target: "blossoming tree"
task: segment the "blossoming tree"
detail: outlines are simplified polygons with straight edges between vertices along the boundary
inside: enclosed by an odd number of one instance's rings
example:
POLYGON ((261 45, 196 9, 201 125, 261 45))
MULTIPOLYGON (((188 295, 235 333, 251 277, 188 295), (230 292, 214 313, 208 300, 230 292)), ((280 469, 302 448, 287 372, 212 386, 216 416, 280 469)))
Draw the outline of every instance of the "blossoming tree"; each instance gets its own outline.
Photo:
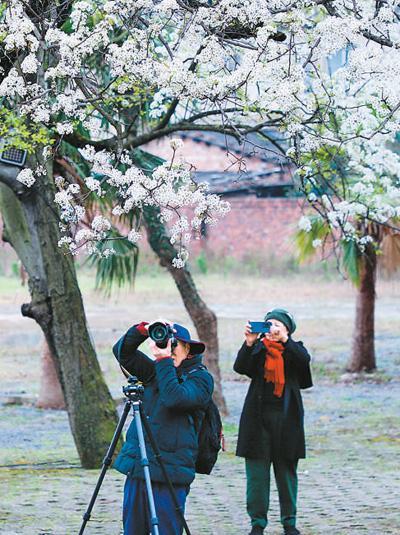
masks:
MULTIPOLYGON (((227 205, 208 193, 205 185, 193 182, 190 166, 172 157, 171 161, 142 170, 139 148, 150 141, 185 130, 219 131, 243 141, 250 132, 266 138, 271 127, 283 130, 291 147, 286 154, 298 166, 301 189, 310 196, 313 187, 324 187, 323 214, 328 223, 358 246, 369 239, 368 229, 353 226, 354 202, 347 203, 328 176, 312 171, 322 152, 333 150, 350 157, 354 139, 372 140, 381 135, 391 135, 397 130, 399 107, 399 39, 397 3, 393 1, 303 0, 123 0, 108 1, 32 0, 7 0, 0 4, 1 134, 7 146, 30 150, 27 165, 21 172, 2 165, 0 173, 2 209, 7 235, 29 273, 32 302, 23 312, 35 318, 42 327, 58 365, 75 439, 84 465, 96 464, 112 423, 113 409, 92 348, 71 257, 62 253, 83 251, 108 257, 115 252, 101 243, 111 243, 120 218, 133 221, 123 237, 133 245, 139 238, 141 218, 130 214, 153 213, 153 222, 169 223, 174 255, 169 251, 175 270, 183 269, 191 236, 205 223, 213 223, 228 210, 227 205), (345 51, 349 60, 331 76, 327 69, 327 58, 345 51), (93 197, 110 200, 108 210, 94 214, 86 209, 93 197), (181 210, 190 207, 194 216, 189 220, 181 210)), ((387 224, 398 208, 391 202, 377 202, 375 186, 364 191, 366 204, 375 204, 372 219, 380 225, 387 224)), ((280 154, 287 152, 273 138, 269 140, 280 154)), ((358 189, 371 178, 360 173, 358 189)), ((379 185, 379 175, 371 179, 379 185)), ((187 278, 181 286, 189 288, 187 278)))
POLYGON ((375 342, 375 307, 377 268, 380 261, 387 274, 393 275, 400 266, 397 249, 400 242, 399 217, 399 183, 400 157, 397 150, 398 144, 388 136, 377 135, 366 143, 363 139, 353 140, 346 152, 332 148, 320 152, 319 159, 311 161, 303 186, 308 193, 308 202, 316 208, 311 216, 303 216, 299 222, 297 240, 301 259, 317 254, 328 256, 335 255, 339 264, 357 288, 356 310, 351 357, 346 367, 351 372, 373 371, 376 367, 375 342), (334 192, 334 200, 340 199, 332 210, 333 201, 326 192, 328 185, 334 192))

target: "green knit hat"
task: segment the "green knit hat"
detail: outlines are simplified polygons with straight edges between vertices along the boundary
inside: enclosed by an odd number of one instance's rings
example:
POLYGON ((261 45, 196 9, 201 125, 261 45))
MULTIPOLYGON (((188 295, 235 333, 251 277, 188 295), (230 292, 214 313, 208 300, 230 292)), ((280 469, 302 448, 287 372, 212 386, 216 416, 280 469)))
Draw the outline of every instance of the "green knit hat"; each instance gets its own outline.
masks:
POLYGON ((296 328, 296 324, 293 316, 289 312, 284 309, 279 308, 275 308, 267 313, 265 316, 264 321, 267 321, 273 319, 280 321, 287 327, 289 334, 292 334, 296 328))

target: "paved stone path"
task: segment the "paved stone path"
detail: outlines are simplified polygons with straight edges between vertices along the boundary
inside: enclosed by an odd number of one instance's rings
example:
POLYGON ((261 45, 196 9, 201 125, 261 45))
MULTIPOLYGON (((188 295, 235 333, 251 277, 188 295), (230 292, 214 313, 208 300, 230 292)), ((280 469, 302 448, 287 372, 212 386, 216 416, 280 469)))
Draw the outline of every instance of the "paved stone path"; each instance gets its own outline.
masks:
MULTIPOLYGON (((384 385, 362 383, 353 386, 321 384, 304 393, 308 442, 308 458, 299 464, 299 483, 298 524, 304 535, 342 535, 361 533, 373 535, 400 534, 399 498, 400 494, 400 429, 398 416, 400 412, 399 382, 393 381, 384 385)), ((86 507, 98 476, 98 471, 86 471, 79 468, 69 431, 66 413, 57 411, 41 411, 28 407, 6 407, 0 426, 0 450, 5 456, 5 464, 18 466, 0 468, 0 535, 74 535, 78 533, 82 514, 86 507), (20 465, 22 461, 34 462, 42 458, 45 451, 45 458, 54 463, 20 465)), ((235 535, 248 533, 248 521, 244 505, 245 482, 243 461, 234 456, 238 417, 247 387, 244 382, 229 382, 224 385, 231 413, 226 422, 228 452, 222 454, 212 476, 199 476, 192 487, 187 508, 187 519, 193 535, 235 535)), ((107 474, 86 533, 90 535, 119 535, 120 521, 123 478, 113 470, 107 474)), ((270 525, 266 533, 281 534, 276 489, 272 487, 270 525)))
MULTIPOLYGON (((380 370, 375 379, 384 383, 364 382, 352 385, 337 382, 348 355, 354 318, 354 292, 348 285, 336 283, 306 282, 291 276, 279 281, 268 278, 258 279, 256 292, 254 278, 228 279, 209 277, 199 280, 202 294, 218 315, 221 350, 221 368, 225 379, 238 378, 232 371, 232 361, 242 338, 243 325, 248 318, 261 318, 268 304, 283 302, 297 316, 300 336, 312 353, 316 387, 304 392, 308 456, 299 466, 298 525, 304 535, 400 534, 400 341, 398 325, 399 292, 397 287, 385 283, 378 288, 376 345, 380 370)), ((100 472, 80 469, 65 412, 38 410, 30 406, 3 406, 0 410, 0 535, 77 535, 85 511, 100 472)), ((245 382, 231 381, 223 384, 230 412, 225 427, 228 451, 221 455, 212 476, 198 476, 192 487, 188 502, 187 519, 193 535, 245 535, 250 530, 245 508, 244 461, 234 456, 238 421, 247 387, 245 382)), ((104 301, 87 289, 85 299, 89 323, 106 379, 114 396, 121 396, 121 376, 110 353, 111 345, 133 319, 169 317, 186 324, 188 320, 184 313, 181 302, 169 279, 140 279, 135 293, 123 292, 123 299, 104 301)), ((20 305, 28 300, 25 289, 14 289, 0 297, 0 405, 9 396, 34 397, 38 392, 42 335, 35 322, 20 316, 20 305)), ((106 477, 85 535, 120 535, 121 506, 124 480, 120 474, 110 470, 106 477)), ((277 496, 273 486, 270 520, 266 535, 281 534, 277 496)))

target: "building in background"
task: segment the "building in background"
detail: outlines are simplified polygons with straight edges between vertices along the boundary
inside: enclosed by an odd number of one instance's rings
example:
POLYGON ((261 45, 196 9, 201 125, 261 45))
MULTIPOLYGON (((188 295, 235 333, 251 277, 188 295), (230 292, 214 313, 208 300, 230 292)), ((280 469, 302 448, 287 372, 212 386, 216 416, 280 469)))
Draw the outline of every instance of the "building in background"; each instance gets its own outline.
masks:
MULTIPOLYGON (((295 189, 293 183, 293 168, 284 157, 280 156, 273 143, 263 141, 257 136, 251 137, 249 144, 241 145, 233 138, 229 138, 220 133, 198 132, 194 133, 180 133, 178 137, 184 141, 184 147, 178 151, 176 157, 181 158, 194 167, 196 180, 208 182, 211 192, 219 194, 231 204, 231 211, 220 224, 214 227, 205 226, 200 239, 194 241, 191 246, 191 256, 203 253, 213 257, 229 257, 241 261, 256 259, 261 262, 273 258, 283 260, 293 258, 295 254, 293 238, 302 210, 304 202, 295 189)), ((145 147, 147 151, 166 159, 170 159, 172 154, 168 139, 160 141, 153 141, 145 147)))

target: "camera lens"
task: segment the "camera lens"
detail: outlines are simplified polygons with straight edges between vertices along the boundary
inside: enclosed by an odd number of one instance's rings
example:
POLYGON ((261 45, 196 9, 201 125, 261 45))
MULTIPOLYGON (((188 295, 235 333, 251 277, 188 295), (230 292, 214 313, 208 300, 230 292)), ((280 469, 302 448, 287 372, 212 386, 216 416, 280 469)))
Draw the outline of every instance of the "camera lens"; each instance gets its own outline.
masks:
POLYGON ((165 325, 158 325, 151 329, 150 335, 153 340, 157 342, 158 341, 164 340, 168 333, 168 331, 165 325))
POLYGON ((159 348, 163 348, 167 347, 168 341, 169 340, 171 331, 169 326, 164 324, 165 323, 157 322, 149 326, 148 332, 150 337, 156 344, 159 348))

